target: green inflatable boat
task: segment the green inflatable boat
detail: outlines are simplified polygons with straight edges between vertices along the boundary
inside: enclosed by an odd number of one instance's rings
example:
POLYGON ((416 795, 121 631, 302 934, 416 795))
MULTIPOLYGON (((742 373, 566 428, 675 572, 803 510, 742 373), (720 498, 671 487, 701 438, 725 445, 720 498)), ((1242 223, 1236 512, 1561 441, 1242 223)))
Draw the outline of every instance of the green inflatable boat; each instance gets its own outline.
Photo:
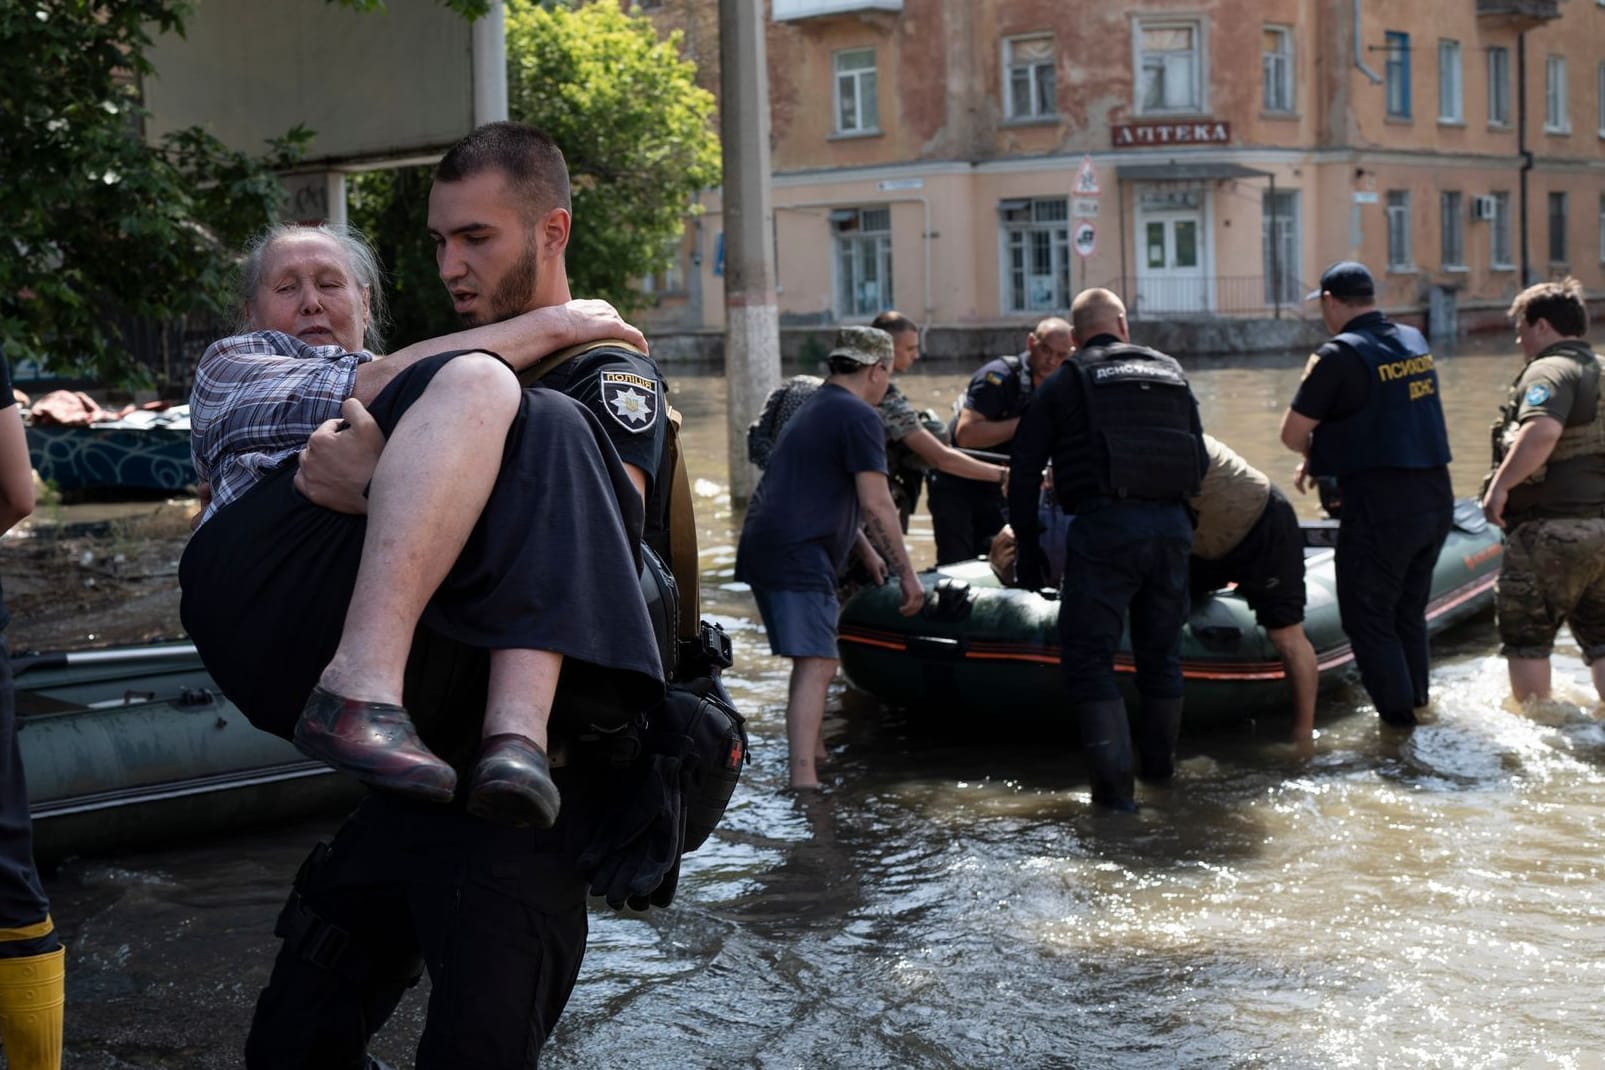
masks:
POLYGON ((12 658, 18 719, 18 739, 28 785, 36 854, 41 860, 163 844, 184 838, 303 818, 355 802, 361 785, 300 754, 290 743, 258 730, 218 692, 191 644, 175 643, 53 654, 19 654, 12 658))
MULTIPOLYGON (((1059 667, 1057 600, 1049 595, 1001 587, 984 559, 924 572, 927 601, 919 615, 900 617, 897 585, 860 590, 843 607, 838 634, 841 665, 851 685, 890 706, 1026 721, 1069 718, 1059 667)), ((1245 602, 1227 589, 1195 605, 1182 638, 1182 663, 1186 686, 1185 728, 1197 729, 1290 714, 1290 697, 1281 661, 1245 602)), ((1503 551, 1501 532, 1485 522, 1476 501, 1458 502, 1455 525, 1438 560, 1427 616, 1433 634, 1490 608, 1503 551)), ((1323 688, 1337 681, 1354 656, 1338 619, 1334 567, 1335 521, 1306 522, 1307 633, 1317 653, 1323 688)), ((1114 668, 1130 702, 1134 668, 1125 638, 1114 668)))

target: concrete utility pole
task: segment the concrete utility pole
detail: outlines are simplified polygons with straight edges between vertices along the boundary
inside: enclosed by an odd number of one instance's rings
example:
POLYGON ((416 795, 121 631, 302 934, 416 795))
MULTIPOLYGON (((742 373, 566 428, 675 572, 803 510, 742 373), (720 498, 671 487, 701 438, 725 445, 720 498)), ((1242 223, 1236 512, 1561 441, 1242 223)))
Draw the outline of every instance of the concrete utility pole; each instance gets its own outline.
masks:
POLYGON ((745 504, 757 482, 757 470, 746 460, 745 437, 747 425, 757 416, 768 393, 780 381, 780 352, 772 222, 770 132, 764 13, 762 0, 720 0, 721 127, 723 170, 724 273, 726 325, 725 362, 729 403, 727 437, 732 501, 745 504))

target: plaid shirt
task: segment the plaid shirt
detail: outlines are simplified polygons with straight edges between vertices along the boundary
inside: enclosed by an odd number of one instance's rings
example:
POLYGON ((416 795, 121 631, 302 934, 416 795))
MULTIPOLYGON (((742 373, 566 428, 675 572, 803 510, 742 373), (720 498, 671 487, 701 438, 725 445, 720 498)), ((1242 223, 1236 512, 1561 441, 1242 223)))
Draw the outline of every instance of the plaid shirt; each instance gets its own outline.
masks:
POLYGON ((337 346, 312 346, 282 332, 258 332, 214 341, 198 363, 191 399, 192 452, 198 477, 211 483, 212 497, 201 522, 248 491, 261 477, 300 451, 319 424, 339 416, 342 403, 353 391, 357 367, 375 357, 367 351, 349 353, 337 346))

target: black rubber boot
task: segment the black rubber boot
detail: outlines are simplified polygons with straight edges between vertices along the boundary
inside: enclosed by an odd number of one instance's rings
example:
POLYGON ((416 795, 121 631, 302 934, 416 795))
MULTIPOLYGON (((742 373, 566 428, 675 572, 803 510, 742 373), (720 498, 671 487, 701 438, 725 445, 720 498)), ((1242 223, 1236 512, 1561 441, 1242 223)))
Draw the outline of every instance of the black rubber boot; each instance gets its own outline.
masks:
POLYGON ((1095 805, 1108 809, 1129 812, 1135 812, 1133 762, 1130 730, 1123 699, 1116 698, 1079 704, 1076 708, 1081 735, 1088 759, 1092 798, 1095 805))
POLYGON ((1144 781, 1159 783, 1169 781, 1175 774, 1175 747, 1179 734, 1183 705, 1182 697, 1158 699, 1144 696, 1142 700, 1141 721, 1136 731, 1138 755, 1138 777, 1144 781))

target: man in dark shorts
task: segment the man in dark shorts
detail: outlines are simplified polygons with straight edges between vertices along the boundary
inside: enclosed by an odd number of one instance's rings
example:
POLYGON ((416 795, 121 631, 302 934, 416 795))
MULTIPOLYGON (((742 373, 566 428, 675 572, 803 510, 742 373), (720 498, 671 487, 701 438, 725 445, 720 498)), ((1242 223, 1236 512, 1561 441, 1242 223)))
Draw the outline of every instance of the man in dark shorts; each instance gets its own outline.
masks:
POLYGON ((748 508, 738 547, 735 577, 750 585, 768 633, 772 653, 793 659, 786 714, 791 789, 818 790, 817 763, 822 754, 820 731, 828 688, 837 668, 836 631, 838 614, 837 579, 855 546, 876 583, 895 572, 904 593, 900 611, 911 616, 923 603, 924 593, 904 545, 887 480, 883 424, 875 409, 889 385, 893 360, 892 339, 883 331, 866 327, 843 327, 827 360, 831 374, 785 425, 748 508))
POLYGON ((1303 535, 1295 511, 1286 497, 1267 477, 1220 441, 1205 433, 1204 440, 1210 463, 1197 496, 1189 502, 1197 518, 1188 573, 1192 604, 1196 605, 1211 592, 1232 584, 1249 605, 1285 665, 1294 710, 1293 743, 1306 753, 1312 746, 1318 672, 1316 655, 1303 627, 1306 599, 1303 535))
POLYGON ((1342 504, 1335 564, 1339 610, 1365 687, 1383 723, 1401 727, 1417 725, 1415 710, 1429 703, 1429 648, 1425 614, 1437 559, 1452 526, 1454 502, 1448 465, 1451 455, 1433 356, 1421 331, 1389 321, 1377 307, 1374 279, 1363 265, 1345 260, 1328 268, 1309 300, 1320 299, 1324 325, 1335 336, 1317 350, 1281 424, 1281 442, 1304 457, 1294 484, 1303 493, 1310 478, 1336 477, 1342 504))

